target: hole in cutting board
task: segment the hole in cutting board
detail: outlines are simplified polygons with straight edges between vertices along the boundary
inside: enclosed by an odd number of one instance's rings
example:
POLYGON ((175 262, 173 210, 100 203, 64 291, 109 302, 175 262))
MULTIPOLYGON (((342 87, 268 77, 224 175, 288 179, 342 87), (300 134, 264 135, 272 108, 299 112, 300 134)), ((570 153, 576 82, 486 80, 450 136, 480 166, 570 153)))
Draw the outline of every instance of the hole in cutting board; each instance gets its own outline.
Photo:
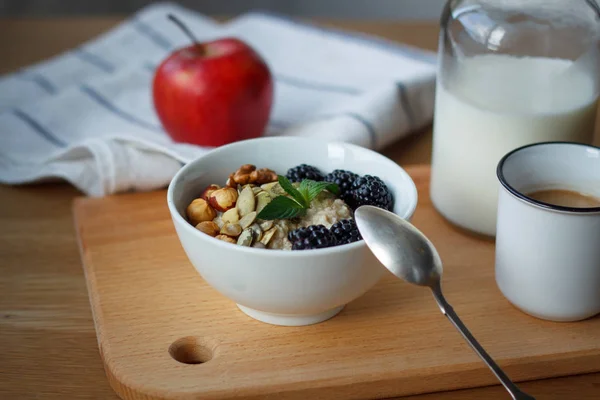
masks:
POLYGON ((173 359, 181 363, 188 364, 201 364, 210 361, 214 355, 214 346, 201 338, 189 336, 191 337, 187 337, 181 338, 172 343, 169 348, 169 353, 173 359))

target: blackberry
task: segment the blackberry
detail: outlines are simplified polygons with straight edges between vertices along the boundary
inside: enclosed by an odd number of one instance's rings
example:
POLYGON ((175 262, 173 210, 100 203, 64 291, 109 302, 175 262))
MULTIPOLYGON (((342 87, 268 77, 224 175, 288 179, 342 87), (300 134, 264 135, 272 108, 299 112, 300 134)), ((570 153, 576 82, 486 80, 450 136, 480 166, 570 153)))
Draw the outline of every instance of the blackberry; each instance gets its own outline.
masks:
POLYGON ((324 177, 324 181, 334 183, 338 185, 340 190, 340 197, 344 200, 345 195, 350 191, 354 182, 360 176, 352 172, 344 170, 337 169, 332 172, 328 174, 324 177))
POLYGON ((306 228, 299 228, 288 232, 288 240, 293 243, 304 239, 308 237, 310 233, 310 232, 307 226, 306 228))
POLYGON ((323 181, 323 175, 316 167, 305 164, 302 164, 288 170, 286 176, 291 182, 300 182, 305 179, 308 179, 316 181, 323 181))
POLYGON ((331 232, 336 239, 338 245, 346 244, 358 241, 362 239, 362 238, 356 224, 355 220, 351 219, 344 219, 346 220, 341 220, 332 225, 330 229, 331 232))
POLYGON ((310 225, 312 226, 297 229, 288 233, 288 238, 292 243, 292 250, 304 250, 331 247, 337 245, 336 240, 332 233, 323 225, 310 225))
POLYGON ((363 205, 370 205, 391 211, 393 206, 393 199, 389 190, 385 184, 380 178, 374 176, 366 175, 355 180, 352 186, 352 197, 349 204, 355 209, 363 205))

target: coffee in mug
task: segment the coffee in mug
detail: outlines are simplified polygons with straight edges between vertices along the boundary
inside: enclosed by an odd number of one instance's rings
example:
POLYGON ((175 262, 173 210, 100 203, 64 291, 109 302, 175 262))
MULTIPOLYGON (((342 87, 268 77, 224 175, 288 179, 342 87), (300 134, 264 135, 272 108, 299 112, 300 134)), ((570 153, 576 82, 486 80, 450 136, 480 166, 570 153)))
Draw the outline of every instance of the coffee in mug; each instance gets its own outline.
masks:
POLYGON ((547 190, 539 190, 527 194, 527 196, 535 200, 552 205, 567 207, 577 208, 600 207, 600 198, 593 196, 570 190, 560 189, 549 189, 547 190))
POLYGON ((497 173, 501 185, 498 200, 495 273, 497 285, 505 297, 520 310, 539 318, 556 321, 574 321, 588 318, 600 313, 600 148, 576 143, 560 142, 549 142, 524 146, 505 155, 498 164, 497 173))

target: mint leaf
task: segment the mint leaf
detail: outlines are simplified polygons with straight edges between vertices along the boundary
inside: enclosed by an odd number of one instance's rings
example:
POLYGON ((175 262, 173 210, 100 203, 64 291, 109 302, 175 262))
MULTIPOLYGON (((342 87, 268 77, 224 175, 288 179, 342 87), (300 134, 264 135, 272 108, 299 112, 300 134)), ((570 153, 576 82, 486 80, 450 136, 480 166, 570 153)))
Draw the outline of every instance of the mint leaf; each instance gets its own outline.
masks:
POLYGON ((328 182, 318 182, 311 180, 303 180, 300 185, 298 189, 302 194, 306 193, 305 196, 306 199, 309 204, 315 198, 325 189, 329 191, 335 195, 339 195, 339 188, 337 184, 328 182))
POLYGON ((298 191, 308 203, 310 203, 308 200, 309 197, 308 188, 307 184, 305 182, 308 180, 303 180, 297 189, 298 191))
POLYGON ((329 181, 329 185, 328 185, 324 188, 336 196, 339 196, 340 192, 340 189, 338 185, 334 183, 330 183, 329 181))
POLYGON ((293 185, 286 177, 278 175, 278 181, 281 186, 291 197, 283 196, 276 197, 262 209, 257 218, 265 220, 284 219, 288 219, 304 215, 309 207, 312 200, 320 193, 326 189, 336 195, 340 192, 338 185, 328 182, 318 182, 310 180, 303 180, 297 190, 293 185))
POLYGON ((264 207, 257 216, 257 218, 265 220, 288 219, 303 215, 306 211, 306 207, 298 203, 293 199, 283 196, 279 196, 275 198, 264 207))
POLYGON ((310 201, 301 194, 292 184, 285 176, 278 175, 278 181, 282 188, 300 205, 304 208, 308 208, 310 205, 310 201))
POLYGON ((311 184, 311 182, 316 182, 311 180, 305 179, 300 184, 297 190, 302 194, 304 198, 308 200, 309 198, 309 188, 311 184))

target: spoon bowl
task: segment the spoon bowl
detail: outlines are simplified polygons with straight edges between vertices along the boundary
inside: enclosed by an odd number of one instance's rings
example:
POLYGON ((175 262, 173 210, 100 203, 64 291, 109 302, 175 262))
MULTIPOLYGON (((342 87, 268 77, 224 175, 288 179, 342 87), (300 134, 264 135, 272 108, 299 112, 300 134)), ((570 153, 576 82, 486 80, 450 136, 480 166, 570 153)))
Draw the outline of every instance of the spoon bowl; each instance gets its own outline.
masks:
POLYGON ((364 206, 358 208, 355 213, 356 223, 367 245, 379 261, 391 272, 398 277, 416 285, 432 287, 440 281, 443 270, 441 258, 430 240, 409 222, 388 211, 372 206, 364 206), (414 251, 407 251, 407 249, 414 249, 414 251))

